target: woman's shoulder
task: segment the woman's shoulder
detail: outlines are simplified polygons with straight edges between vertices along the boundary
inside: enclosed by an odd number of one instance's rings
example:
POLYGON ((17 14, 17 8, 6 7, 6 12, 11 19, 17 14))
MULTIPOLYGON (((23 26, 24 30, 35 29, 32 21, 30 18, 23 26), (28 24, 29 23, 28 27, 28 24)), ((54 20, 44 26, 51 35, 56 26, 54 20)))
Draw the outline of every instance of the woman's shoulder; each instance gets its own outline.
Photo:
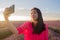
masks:
POLYGON ((47 27, 49 25, 46 23, 43 24, 47 27))
POLYGON ((48 29, 48 24, 46 23, 44 23, 46 29, 48 29))

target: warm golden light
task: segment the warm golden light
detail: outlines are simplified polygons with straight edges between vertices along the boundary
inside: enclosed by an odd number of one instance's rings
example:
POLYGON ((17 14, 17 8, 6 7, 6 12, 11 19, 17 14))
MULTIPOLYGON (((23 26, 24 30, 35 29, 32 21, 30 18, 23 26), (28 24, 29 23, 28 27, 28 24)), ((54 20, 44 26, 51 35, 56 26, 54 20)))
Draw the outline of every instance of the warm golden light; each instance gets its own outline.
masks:
MULTIPOLYGON (((30 20, 30 17, 28 16, 10 16, 9 19, 11 21, 25 21, 30 20)), ((3 16, 0 16, 0 21, 5 21, 3 16)))

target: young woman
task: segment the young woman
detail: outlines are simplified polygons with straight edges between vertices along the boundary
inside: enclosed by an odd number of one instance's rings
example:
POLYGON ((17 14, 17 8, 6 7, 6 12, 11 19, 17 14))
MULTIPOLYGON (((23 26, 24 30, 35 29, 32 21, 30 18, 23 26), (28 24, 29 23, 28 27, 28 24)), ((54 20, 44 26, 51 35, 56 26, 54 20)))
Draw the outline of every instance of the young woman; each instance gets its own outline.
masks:
POLYGON ((10 14, 4 12, 4 14, 5 20, 8 26, 11 26, 7 28, 9 28, 9 31, 10 29, 13 33, 18 34, 24 34, 24 40, 48 40, 48 27, 43 21, 42 14, 40 10, 41 9, 36 8, 32 8, 31 11, 30 15, 31 13, 31 21, 23 23, 23 24, 16 28, 15 28, 13 24, 9 22, 8 17, 10 14))

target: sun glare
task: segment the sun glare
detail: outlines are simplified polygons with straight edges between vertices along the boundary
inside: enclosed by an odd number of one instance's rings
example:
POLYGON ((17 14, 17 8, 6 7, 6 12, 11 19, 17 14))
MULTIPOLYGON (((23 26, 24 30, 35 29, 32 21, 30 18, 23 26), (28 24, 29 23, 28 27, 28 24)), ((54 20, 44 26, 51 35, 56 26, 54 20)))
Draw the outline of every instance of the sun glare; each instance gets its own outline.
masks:
MULTIPOLYGON (((25 21, 30 20, 30 17, 28 16, 10 16, 9 19, 11 21, 25 21)), ((5 21, 4 17, 2 16, 0 16, 0 21, 5 21)))

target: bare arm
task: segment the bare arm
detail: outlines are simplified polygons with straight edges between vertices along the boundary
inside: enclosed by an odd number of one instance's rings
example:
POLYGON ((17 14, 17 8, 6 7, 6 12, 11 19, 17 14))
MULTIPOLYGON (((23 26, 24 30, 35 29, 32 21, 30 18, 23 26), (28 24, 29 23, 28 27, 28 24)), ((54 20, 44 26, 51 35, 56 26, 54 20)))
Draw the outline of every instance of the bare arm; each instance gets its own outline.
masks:
POLYGON ((18 32, 16 28, 8 19, 9 15, 10 17, 10 14, 7 9, 7 12, 5 9, 4 14, 4 16, 6 24, 8 29, 15 34, 19 33, 18 32))

